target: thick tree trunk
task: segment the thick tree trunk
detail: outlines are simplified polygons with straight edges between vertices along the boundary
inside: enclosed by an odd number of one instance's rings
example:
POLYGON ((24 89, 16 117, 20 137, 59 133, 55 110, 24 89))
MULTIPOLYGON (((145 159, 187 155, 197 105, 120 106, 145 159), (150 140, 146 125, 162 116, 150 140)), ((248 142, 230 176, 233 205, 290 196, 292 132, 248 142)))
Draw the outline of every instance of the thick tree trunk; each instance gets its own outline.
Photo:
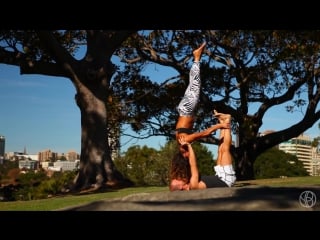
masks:
POLYGON ((253 180, 255 178, 254 175, 253 160, 248 158, 247 156, 243 155, 241 158, 236 160, 235 163, 235 169, 236 173, 237 181, 249 180, 253 180))
POLYGON ((254 162, 257 156, 255 151, 251 145, 243 145, 241 146, 233 149, 232 154, 233 154, 235 171, 236 173, 237 181, 250 180, 251 180, 255 179, 254 172, 254 162))
POLYGON ((107 126, 108 117, 106 107, 107 102, 100 99, 107 99, 107 90, 103 90, 99 92, 104 96, 99 99, 96 94, 93 94, 89 91, 78 92, 76 96, 76 100, 81 112, 81 145, 80 168, 77 176, 74 181, 74 190, 81 190, 90 188, 95 189, 108 186, 116 187, 132 185, 130 181, 125 179, 121 173, 117 171, 111 156, 112 152, 109 146, 109 138, 110 138, 107 126))

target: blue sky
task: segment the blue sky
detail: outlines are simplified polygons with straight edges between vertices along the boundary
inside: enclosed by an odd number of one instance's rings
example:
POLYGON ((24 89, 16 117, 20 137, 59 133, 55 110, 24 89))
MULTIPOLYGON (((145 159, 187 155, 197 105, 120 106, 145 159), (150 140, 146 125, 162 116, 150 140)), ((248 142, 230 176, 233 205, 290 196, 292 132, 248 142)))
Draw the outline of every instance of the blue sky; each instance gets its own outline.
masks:
MULTIPOLYGON (((0 118, 0 135, 5 136, 6 140, 5 152, 23 151, 26 146, 28 154, 36 154, 40 151, 48 149, 54 152, 63 153, 73 150, 79 153, 81 148, 80 141, 80 112, 74 101, 74 97, 75 91, 74 87, 69 79, 36 75, 20 75, 18 67, 0 64, 0 107, 1 111, 0 118)), ((280 130, 287 127, 303 117, 301 113, 297 112, 293 114, 286 113, 284 107, 279 106, 266 114, 261 131, 272 129, 273 130, 280 130)), ((166 143, 164 137, 154 137, 140 141, 128 139, 124 137, 120 140, 123 145, 121 151, 126 151, 127 148, 134 145, 146 145, 158 149, 166 143)), ((153 79, 157 81, 162 81, 177 74, 174 71, 166 70, 151 65, 147 71, 153 71, 153 79)), ((313 138, 318 136, 320 132, 317 123, 311 128, 304 133, 313 138)), ((216 155, 216 147, 207 145, 212 152, 216 155)))

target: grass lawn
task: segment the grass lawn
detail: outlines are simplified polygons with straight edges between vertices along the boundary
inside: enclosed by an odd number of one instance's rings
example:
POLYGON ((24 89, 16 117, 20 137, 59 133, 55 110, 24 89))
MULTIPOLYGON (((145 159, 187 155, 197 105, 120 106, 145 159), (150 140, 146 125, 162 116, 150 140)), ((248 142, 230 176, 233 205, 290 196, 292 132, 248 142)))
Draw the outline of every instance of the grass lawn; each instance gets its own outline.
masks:
MULTIPOLYGON (((115 198, 122 197, 133 194, 138 193, 163 192, 169 191, 167 186, 164 187, 135 187, 116 190, 111 190, 103 192, 97 193, 92 193, 60 196, 47 199, 26 201, 0 202, 0 211, 54 211, 71 206, 75 206, 84 204, 99 200, 115 198)), ((301 177, 279 178, 255 180, 247 181, 240 181, 236 183, 235 187, 240 187, 248 185, 257 185, 275 187, 288 186, 292 187, 297 186, 320 186, 320 176, 318 177, 301 177)))

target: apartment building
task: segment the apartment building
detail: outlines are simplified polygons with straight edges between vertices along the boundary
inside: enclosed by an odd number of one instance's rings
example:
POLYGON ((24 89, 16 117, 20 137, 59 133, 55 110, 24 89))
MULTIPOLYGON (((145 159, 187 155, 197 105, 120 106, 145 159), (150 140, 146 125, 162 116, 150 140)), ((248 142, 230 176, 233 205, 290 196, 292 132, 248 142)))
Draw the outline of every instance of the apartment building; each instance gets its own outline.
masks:
POLYGON ((287 153, 289 153, 295 155, 301 161, 302 161, 305 168, 309 174, 309 175, 313 176, 314 171, 313 170, 313 160, 312 162, 313 157, 312 153, 313 149, 312 144, 312 140, 309 136, 302 134, 298 136, 298 137, 290 139, 287 141, 280 144, 279 145, 279 149, 287 153))

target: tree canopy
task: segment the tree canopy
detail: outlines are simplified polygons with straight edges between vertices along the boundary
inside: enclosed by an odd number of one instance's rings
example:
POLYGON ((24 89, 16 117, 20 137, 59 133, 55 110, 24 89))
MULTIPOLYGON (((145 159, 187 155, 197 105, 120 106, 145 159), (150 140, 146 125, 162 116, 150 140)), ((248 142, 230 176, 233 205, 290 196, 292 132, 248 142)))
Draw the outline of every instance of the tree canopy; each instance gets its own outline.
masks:
MULTIPOLYGON (((203 86, 203 90, 195 127, 198 131, 212 124, 212 110, 231 114, 233 118, 233 130, 237 137, 237 143, 232 150, 238 179, 248 179, 253 178, 253 165, 256 158, 267 149, 287 140, 297 136, 311 127, 319 120, 320 114, 318 104, 320 95, 319 72, 319 49, 320 31, 253 30, 199 30, 181 31, 155 30, 153 31, 140 31, 130 37, 116 54, 127 64, 126 69, 130 72, 123 72, 122 78, 129 77, 128 82, 143 86, 145 82, 136 81, 136 71, 143 73, 144 64, 151 63, 173 68, 178 72, 178 76, 164 79, 161 83, 148 83, 148 90, 143 94, 133 95, 127 95, 129 101, 141 96, 140 101, 127 107, 132 125, 134 130, 148 129, 150 135, 163 135, 171 138, 177 116, 175 107, 182 95, 188 80, 188 71, 192 60, 191 55, 192 51, 204 41, 208 41, 201 65, 201 75, 203 86), (261 132, 262 123, 267 112, 280 105, 285 105, 283 111, 288 113, 288 119, 293 111, 302 111, 302 118, 282 130, 265 133, 261 132), (255 110, 249 108, 254 104, 255 110), (152 93, 148 98, 146 93, 152 93)), ((210 138, 203 141, 214 143, 214 139, 210 138)), ((153 77, 144 76, 145 80, 153 77)))
MULTIPOLYGON (((320 95, 319 66, 320 31, 252 30, 148 30, 114 31, 92 30, 59 30, 47 31, 25 30, 1 30, 0 35, 0 63, 19 66, 21 74, 38 74, 65 78, 73 83, 76 90, 75 101, 81 112, 81 150, 80 169, 75 182, 75 189, 98 188, 105 185, 111 186, 125 180, 122 174, 116 169, 112 159, 119 148, 119 137, 127 133, 121 131, 122 124, 130 124, 137 133, 146 131, 148 135, 142 137, 165 136, 168 140, 174 138, 173 133, 177 116, 175 108, 182 96, 187 84, 190 65, 192 61, 192 50, 207 40, 207 45, 201 63, 202 93, 194 130, 200 130, 212 124, 212 110, 231 114, 233 118, 233 130, 237 137, 232 149, 238 180, 252 179, 254 175, 253 165, 257 157, 267 149, 302 133, 316 123, 320 117, 318 104, 320 95), (285 112, 301 111, 304 116, 295 123, 279 131, 261 134, 260 130, 266 113, 273 107, 286 104, 285 112), (177 74, 160 80, 155 80, 144 70, 151 64, 174 69, 177 74), (81 45, 85 48, 85 55, 80 59, 76 59, 75 54, 81 45), (253 104, 257 105, 255 112, 250 112, 249 107, 253 104), (115 63, 114 58, 120 59, 120 63, 115 63)), ((202 140, 207 143, 218 144, 213 136, 202 140)))

